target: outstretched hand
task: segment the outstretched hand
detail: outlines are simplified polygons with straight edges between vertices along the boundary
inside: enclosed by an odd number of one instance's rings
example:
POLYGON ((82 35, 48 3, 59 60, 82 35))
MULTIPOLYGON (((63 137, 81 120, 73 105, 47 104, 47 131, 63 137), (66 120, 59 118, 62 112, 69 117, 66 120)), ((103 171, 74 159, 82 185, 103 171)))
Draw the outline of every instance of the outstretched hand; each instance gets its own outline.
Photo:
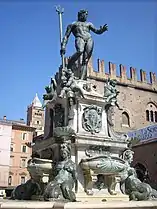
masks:
POLYGON ((100 27, 103 31, 108 31, 108 25, 106 23, 105 25, 100 27))

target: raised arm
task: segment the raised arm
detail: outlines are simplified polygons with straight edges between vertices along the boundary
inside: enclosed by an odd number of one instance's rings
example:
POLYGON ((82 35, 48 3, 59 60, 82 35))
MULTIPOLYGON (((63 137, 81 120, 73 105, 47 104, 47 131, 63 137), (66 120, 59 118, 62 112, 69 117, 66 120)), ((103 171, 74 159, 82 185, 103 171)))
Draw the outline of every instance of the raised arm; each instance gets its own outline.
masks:
POLYGON ((72 30, 72 24, 68 25, 64 36, 61 44, 61 55, 62 53, 65 54, 65 49, 70 35, 72 30))
POLYGON ((101 34, 106 31, 108 31, 108 26, 106 23, 104 26, 100 26, 100 28, 99 29, 95 28, 95 26, 91 23, 90 22, 89 28, 90 30, 97 34, 101 34))

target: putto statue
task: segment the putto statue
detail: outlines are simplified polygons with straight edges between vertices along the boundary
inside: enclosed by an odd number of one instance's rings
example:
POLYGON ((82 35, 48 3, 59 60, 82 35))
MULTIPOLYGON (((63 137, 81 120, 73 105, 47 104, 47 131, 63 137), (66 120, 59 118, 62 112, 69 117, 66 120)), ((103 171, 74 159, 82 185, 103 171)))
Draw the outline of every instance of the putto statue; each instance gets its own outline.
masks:
POLYGON ((117 83, 117 80, 113 79, 115 80, 111 80, 110 77, 106 82, 104 86, 104 96, 106 99, 106 104, 110 104, 112 106, 116 105, 119 109, 120 109, 120 108, 117 102, 117 97, 120 92, 118 91, 116 87, 117 83))
POLYGON ((66 47, 70 34, 73 33, 75 40, 76 53, 72 55, 68 63, 68 64, 67 68, 71 70, 76 61, 78 61, 81 56, 82 56, 81 67, 81 79, 84 80, 86 79, 87 71, 87 65, 90 58, 92 54, 93 50, 94 43, 91 35, 90 32, 91 31, 97 34, 101 34, 108 30, 108 28, 107 24, 106 24, 98 29, 96 29, 92 23, 88 22, 86 22, 88 14, 88 11, 86 10, 80 10, 78 13, 78 19, 77 21, 73 23, 68 25, 66 31, 65 35, 61 44, 61 56, 65 55, 66 47))
POLYGON ((70 94, 75 94, 76 92, 79 93, 80 96, 84 97, 83 91, 80 86, 78 86, 75 80, 74 75, 74 74, 71 69, 64 69, 65 76, 63 77, 62 78, 62 87, 61 85, 62 89, 61 92, 59 96, 60 98, 64 98, 65 95, 68 95, 68 97, 71 97, 70 94))

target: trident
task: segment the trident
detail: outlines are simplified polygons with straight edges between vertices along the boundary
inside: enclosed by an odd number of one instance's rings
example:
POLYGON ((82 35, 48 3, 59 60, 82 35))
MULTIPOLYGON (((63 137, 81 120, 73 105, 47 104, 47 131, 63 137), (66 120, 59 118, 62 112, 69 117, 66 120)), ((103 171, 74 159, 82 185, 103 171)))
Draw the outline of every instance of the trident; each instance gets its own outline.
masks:
MULTIPOLYGON (((62 7, 59 5, 54 7, 56 8, 56 11, 58 13, 59 19, 59 25, 60 39, 60 46, 62 43, 63 35, 62 20, 62 16, 64 12, 64 8, 60 8, 62 7)), ((62 67, 64 70, 65 66, 65 61, 63 53, 61 56, 62 62, 62 67)))

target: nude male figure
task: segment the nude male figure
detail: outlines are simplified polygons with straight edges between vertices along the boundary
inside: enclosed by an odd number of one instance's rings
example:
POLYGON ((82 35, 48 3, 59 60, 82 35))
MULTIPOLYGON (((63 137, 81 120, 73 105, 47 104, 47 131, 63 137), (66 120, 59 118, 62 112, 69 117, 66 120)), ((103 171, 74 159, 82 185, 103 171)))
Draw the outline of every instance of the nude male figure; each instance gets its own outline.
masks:
POLYGON ((81 71, 82 75, 81 74, 81 79, 86 79, 87 73, 87 68, 88 62, 92 54, 93 50, 94 44, 90 31, 92 31, 97 34, 101 34, 109 29, 106 23, 104 26, 100 26, 100 29, 96 29, 92 23, 88 22, 86 22, 88 14, 88 11, 84 10, 80 10, 78 13, 78 20, 75 22, 67 26, 66 32, 61 45, 61 55, 64 55, 66 50, 65 50, 69 37, 71 33, 73 34, 75 38, 75 42, 76 52, 77 53, 73 54, 68 63, 67 69, 71 69, 73 65, 80 57, 82 55, 81 71))

